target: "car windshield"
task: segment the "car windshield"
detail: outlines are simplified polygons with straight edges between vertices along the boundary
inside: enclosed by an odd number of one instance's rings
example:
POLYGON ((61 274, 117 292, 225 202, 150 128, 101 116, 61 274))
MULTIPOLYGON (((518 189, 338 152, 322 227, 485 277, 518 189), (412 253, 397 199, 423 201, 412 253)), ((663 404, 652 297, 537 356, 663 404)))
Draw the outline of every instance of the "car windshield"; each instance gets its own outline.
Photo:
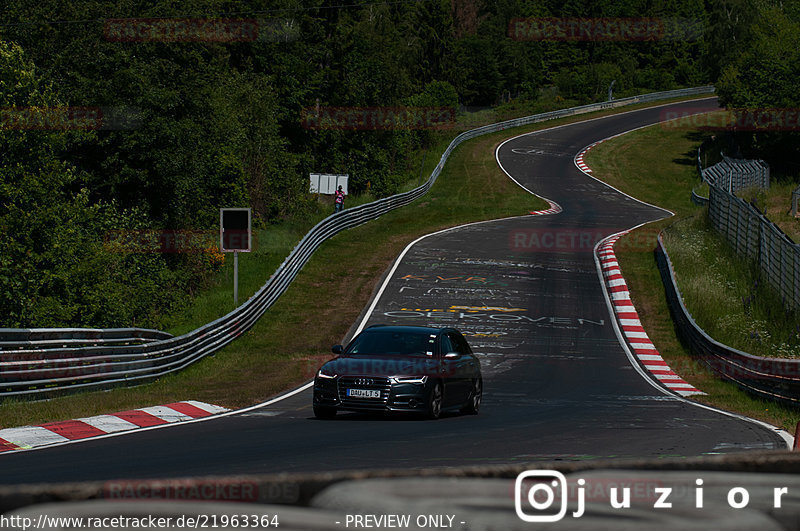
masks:
POLYGON ((412 355, 433 354, 435 338, 435 334, 416 331, 370 331, 360 335, 349 345, 346 354, 351 355, 372 355, 370 354, 403 356, 412 355))

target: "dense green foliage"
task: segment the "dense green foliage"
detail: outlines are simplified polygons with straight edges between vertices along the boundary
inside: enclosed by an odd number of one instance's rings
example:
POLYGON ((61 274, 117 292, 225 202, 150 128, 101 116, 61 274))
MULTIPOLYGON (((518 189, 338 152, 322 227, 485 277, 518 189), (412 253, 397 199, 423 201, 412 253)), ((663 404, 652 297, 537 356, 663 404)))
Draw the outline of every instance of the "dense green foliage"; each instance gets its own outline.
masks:
POLYGON ((0 326, 153 326, 215 270, 215 257, 205 254, 137 254, 103 245, 108 232, 141 229, 215 229, 219 207, 252 206, 257 226, 308 213, 316 200, 307 193, 308 172, 349 172, 351 193, 393 194, 415 174, 407 154, 430 146, 438 132, 413 128, 362 130, 311 128, 305 118, 321 107, 485 107, 505 102, 570 101, 581 103, 604 99, 613 80, 615 97, 713 82, 718 62, 744 61, 737 47, 716 48, 714 42, 728 42, 719 30, 720 8, 707 8, 702 0, 677 0, 663 4, 640 0, 500 0, 433 0, 358 3, 340 7, 336 1, 195 0, 185 3, 124 0, 120 2, 19 0, 0 6, 2 49, 0 96, 3 107, 52 106, 100 107, 125 123, 90 131, 0 129, 4 150, 0 171, 0 326), (108 21, 133 17, 183 19, 227 18, 258 21, 259 39, 238 42, 138 40, 115 38, 108 21), (514 31, 516 21, 530 17, 587 17, 597 20, 643 16, 666 22, 667 31, 658 38, 599 41, 532 40, 514 31))
POLYGON ((800 5, 795 2, 782 2, 775 0, 727 0, 718 4, 719 22, 713 29, 713 44, 718 44, 719 76, 716 84, 721 103, 729 108, 765 111, 762 130, 745 125, 744 130, 729 134, 728 142, 744 156, 765 159, 781 174, 800 175, 800 134, 797 129, 800 124, 800 93, 797 89, 800 76, 800 5))
MULTIPOLYGON (((166 311, 175 303, 177 295, 163 289, 166 284, 184 288, 192 282, 191 273, 181 268, 169 268, 162 255, 107 252, 102 235, 117 227, 141 229, 146 218, 137 207, 122 210, 112 197, 93 197, 91 176, 64 159, 67 146, 98 142, 95 133, 44 130, 0 130, 0 149, 4 155, 0 190, 0 312, 3 316, 3 325, 32 324, 39 326, 56 326, 71 323, 138 323, 155 310, 166 311), (134 286, 128 279, 137 279, 134 286)), ((38 79, 34 68, 18 46, 0 43, 0 107, 57 107, 61 105, 52 87, 38 79)))

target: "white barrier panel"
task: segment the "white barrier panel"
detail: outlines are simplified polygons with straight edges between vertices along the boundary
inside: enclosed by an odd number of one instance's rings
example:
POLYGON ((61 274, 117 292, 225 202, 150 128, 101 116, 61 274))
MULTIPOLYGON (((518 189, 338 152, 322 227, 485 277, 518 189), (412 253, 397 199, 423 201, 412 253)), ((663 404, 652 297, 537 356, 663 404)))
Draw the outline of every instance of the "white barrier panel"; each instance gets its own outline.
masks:
POLYGON ((349 174, 310 174, 310 193, 316 193, 320 194, 333 195, 338 188, 338 186, 342 186, 343 192, 348 195, 348 186, 349 174))

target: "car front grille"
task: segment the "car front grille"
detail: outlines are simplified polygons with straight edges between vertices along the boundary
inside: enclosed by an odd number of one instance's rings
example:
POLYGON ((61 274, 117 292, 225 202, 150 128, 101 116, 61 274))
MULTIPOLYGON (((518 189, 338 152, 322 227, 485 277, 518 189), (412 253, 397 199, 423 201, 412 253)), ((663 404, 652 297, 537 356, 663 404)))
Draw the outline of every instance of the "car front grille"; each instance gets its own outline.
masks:
POLYGON ((391 388, 391 383, 388 378, 382 377, 351 377, 340 377, 338 381, 338 390, 340 401, 344 405, 358 406, 368 408, 372 407, 381 408, 387 404, 391 388), (380 398, 357 398, 347 396, 347 389, 377 390, 381 393, 380 398))

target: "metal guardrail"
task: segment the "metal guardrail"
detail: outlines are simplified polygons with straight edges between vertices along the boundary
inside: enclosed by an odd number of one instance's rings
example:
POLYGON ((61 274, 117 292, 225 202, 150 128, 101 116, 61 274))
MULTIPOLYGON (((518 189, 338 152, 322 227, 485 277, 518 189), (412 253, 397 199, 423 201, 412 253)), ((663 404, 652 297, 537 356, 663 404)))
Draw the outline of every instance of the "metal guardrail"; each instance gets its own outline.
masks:
POLYGON ((134 328, 98 329, 76 328, 42 328, 22 329, 0 328, 0 355, 4 350, 17 349, 49 348, 84 345, 91 345, 132 344, 163 340, 171 338, 172 334, 158 330, 134 328))
MULTIPOLYGON (((705 179, 703 173, 704 170, 701 155, 704 147, 707 141, 703 141, 699 147, 698 145, 697 154, 697 165, 698 175, 700 176, 701 182, 705 182, 705 179)), ((694 204, 700 206, 706 206, 709 202, 709 198, 700 195, 696 193, 696 188, 693 188, 691 195, 691 199, 694 204)))
POLYGON ((766 398, 778 400, 796 405, 800 404, 800 360, 758 357, 719 343, 698 326, 686 308, 676 282, 674 271, 660 235, 656 250, 656 259, 665 289, 666 299, 679 335, 697 357, 714 372, 750 392, 766 398))
POLYGON ((707 86, 654 93, 549 112, 480 127, 461 133, 451 142, 425 184, 410 191, 345 210, 327 217, 309 231, 265 284, 250 299, 228 314, 185 335, 139 345, 78 347, 5 352, 0 353, 0 396, 44 395, 73 390, 95 389, 146 382, 182 369, 219 350, 249 329, 284 292, 317 248, 326 240, 342 231, 365 223, 421 197, 433 186, 450 154, 462 142, 482 135, 520 126, 612 108, 673 98, 713 94, 714 87, 707 86))
POLYGON ((694 188, 691 193, 691 200, 695 205, 700 206, 706 206, 709 202, 709 198, 698 194, 694 188))

